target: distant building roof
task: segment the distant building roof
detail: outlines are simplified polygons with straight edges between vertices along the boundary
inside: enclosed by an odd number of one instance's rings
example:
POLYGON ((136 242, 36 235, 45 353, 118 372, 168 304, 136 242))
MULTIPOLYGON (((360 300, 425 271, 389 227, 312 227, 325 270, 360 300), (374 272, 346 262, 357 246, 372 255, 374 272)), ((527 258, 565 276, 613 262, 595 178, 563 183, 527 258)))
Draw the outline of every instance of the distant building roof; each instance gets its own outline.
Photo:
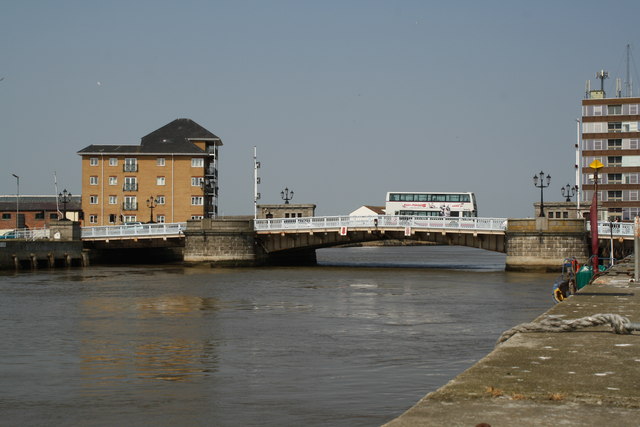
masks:
POLYGON ((141 138, 141 145, 90 145, 78 151, 78 154, 196 154, 205 154, 205 151, 196 146, 192 141, 207 141, 218 145, 222 145, 222 141, 217 136, 190 119, 177 119, 141 138))
MULTIPOLYGON (((21 195, 19 198, 19 211, 55 211, 58 209, 62 210, 63 204, 57 201, 57 196, 37 195, 21 195)), ((0 211, 16 211, 16 195, 2 195, 0 198, 0 211)), ((70 201, 66 205, 66 211, 81 211, 81 196, 72 196, 70 201)))
POLYGON ((369 213, 377 215, 385 215, 384 208, 385 207, 363 205, 365 206, 362 206, 350 213, 351 216, 356 215, 361 215, 366 212, 362 212, 364 211, 368 211, 365 213, 369 214, 369 213))

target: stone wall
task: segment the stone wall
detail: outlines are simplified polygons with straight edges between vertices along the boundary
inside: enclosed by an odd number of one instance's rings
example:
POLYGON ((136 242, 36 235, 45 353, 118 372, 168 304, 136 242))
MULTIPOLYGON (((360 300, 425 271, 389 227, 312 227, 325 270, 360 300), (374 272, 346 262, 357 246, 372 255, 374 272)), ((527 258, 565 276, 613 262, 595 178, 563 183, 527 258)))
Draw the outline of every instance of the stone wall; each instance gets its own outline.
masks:
POLYGON ((22 269, 55 267, 76 266, 83 266, 88 264, 88 260, 81 241, 54 241, 40 240, 36 241, 12 240, 8 239, 0 242, 0 269, 22 269))
POLYGON ((256 244, 252 219, 241 219, 208 219, 188 221, 187 228, 184 232, 185 236, 184 261, 192 264, 207 263, 213 266, 253 266, 263 264, 265 258, 263 252, 256 244))
POLYGON ((582 264, 589 258, 588 237, 585 227, 585 221, 581 219, 549 219, 545 217, 540 217, 535 219, 509 219, 506 232, 506 269, 513 271, 525 271, 529 270, 556 271, 561 270, 564 258, 576 257, 582 264))

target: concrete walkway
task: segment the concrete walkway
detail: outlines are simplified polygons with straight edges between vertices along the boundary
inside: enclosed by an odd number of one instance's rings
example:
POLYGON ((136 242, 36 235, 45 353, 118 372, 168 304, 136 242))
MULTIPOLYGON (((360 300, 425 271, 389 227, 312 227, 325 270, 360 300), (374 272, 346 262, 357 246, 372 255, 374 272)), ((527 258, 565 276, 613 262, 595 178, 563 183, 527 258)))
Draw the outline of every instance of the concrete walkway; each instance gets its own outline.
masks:
MULTIPOLYGON (((502 344, 472 367, 435 392, 430 393, 405 413, 386 425, 390 427, 413 426, 475 426, 482 423, 493 427, 506 426, 640 426, 640 330, 628 335, 615 334, 609 326, 587 328, 572 332, 518 333, 502 344)), ((620 314, 635 323, 640 322, 640 284, 630 283, 633 273, 633 260, 626 260, 613 268, 575 295, 556 305, 535 321, 552 315, 568 320, 603 313, 620 314)), ((548 292, 551 298, 551 282, 548 292)))

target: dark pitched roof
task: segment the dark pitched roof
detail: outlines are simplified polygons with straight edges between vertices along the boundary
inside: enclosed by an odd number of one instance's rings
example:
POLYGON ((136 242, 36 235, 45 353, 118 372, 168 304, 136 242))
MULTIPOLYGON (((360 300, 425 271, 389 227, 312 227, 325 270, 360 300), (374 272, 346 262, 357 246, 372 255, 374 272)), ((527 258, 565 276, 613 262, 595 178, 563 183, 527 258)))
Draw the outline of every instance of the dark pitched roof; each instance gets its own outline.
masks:
MULTIPOLYGON (((45 196, 21 195, 19 198, 19 211, 56 211, 57 208, 62 210, 64 204, 60 203, 56 204, 57 196, 45 196)), ((0 196, 0 211, 6 212, 16 210, 16 195, 12 196, 0 196)), ((81 196, 72 196, 70 202, 66 204, 67 211, 77 211, 81 210, 81 196)))
POLYGON ((217 136, 190 119, 177 119, 143 137, 142 136, 140 145, 91 145, 80 150, 78 154, 106 153, 117 154, 150 154, 161 153, 166 154, 170 153, 183 154, 202 154, 206 152, 192 143, 191 140, 201 140, 213 142, 217 145, 222 145, 222 141, 217 136))

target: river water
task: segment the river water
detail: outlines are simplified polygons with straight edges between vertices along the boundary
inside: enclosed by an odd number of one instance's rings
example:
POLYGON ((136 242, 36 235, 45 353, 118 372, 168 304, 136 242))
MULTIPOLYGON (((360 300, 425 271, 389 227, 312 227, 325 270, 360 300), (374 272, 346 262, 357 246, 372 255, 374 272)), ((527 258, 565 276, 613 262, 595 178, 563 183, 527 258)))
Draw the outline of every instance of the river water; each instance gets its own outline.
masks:
POLYGON ((2 338, 0 342, 0 424, 5 425, 304 426, 378 426, 401 414, 427 393, 438 388, 491 351, 501 332, 519 323, 531 320, 552 305, 551 286, 555 275, 504 272, 504 255, 462 247, 429 246, 325 249, 318 252, 319 267, 231 269, 187 268, 180 266, 115 266, 0 273, 2 338))

